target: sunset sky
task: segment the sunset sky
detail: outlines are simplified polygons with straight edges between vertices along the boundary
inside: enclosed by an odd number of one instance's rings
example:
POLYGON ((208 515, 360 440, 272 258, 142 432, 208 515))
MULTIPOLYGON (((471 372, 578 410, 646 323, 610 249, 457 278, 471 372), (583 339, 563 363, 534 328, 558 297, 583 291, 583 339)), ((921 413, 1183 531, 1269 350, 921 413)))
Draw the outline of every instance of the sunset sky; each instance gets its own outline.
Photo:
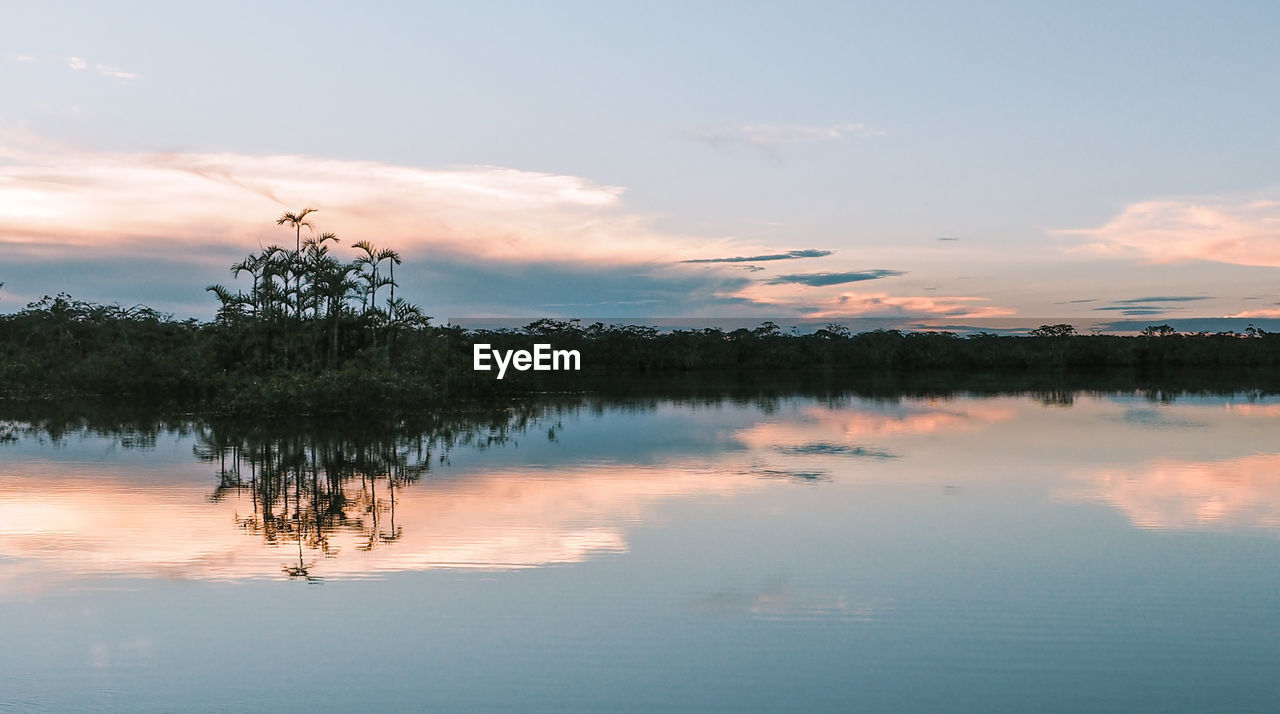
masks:
POLYGON ((0 36, 0 312, 61 291, 93 301, 148 304, 181 317, 211 318, 217 305, 206 284, 235 284, 227 268, 249 251, 294 238, 274 220, 284 211, 316 206, 316 227, 350 243, 364 239, 402 252, 401 292, 437 320, 483 316, 1029 317, 1148 321, 1198 317, 1280 318, 1280 42, 1280 6, 1273 3, 711 3, 465 3, 306 4, 10 3, 0 36))

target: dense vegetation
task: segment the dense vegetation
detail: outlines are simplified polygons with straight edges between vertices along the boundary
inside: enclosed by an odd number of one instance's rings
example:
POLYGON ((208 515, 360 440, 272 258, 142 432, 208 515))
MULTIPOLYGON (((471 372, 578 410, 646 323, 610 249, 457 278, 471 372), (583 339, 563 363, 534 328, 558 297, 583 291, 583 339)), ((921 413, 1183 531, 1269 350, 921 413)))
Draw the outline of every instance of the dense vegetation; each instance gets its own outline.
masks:
POLYGON ((870 380, 899 382, 921 374, 956 384, 991 378, 1009 381, 1029 373, 1098 374, 1120 371, 1146 379, 1194 369, 1205 379, 1248 370, 1251 382, 1271 382, 1280 371, 1280 336, 1251 328, 1244 333, 1181 334, 1164 325, 1152 326, 1139 336, 1079 335, 1068 325, 1048 325, 1023 336, 882 330, 853 334, 834 324, 810 334, 788 334, 769 321, 754 329, 660 331, 652 327, 543 319, 516 330, 473 331, 432 325, 420 308, 396 297, 395 266, 402 262, 397 252, 358 241, 355 260, 343 261, 331 254, 338 237, 328 233, 302 237, 311 209, 283 215, 277 223, 295 229, 295 248, 269 247, 232 266, 232 273, 249 277, 248 291, 209 286, 221 305, 213 322, 177 321, 150 308, 92 304, 62 294, 32 303, 18 313, 0 316, 0 397, 57 398, 90 395, 168 402, 208 411, 279 413, 401 410, 457 398, 472 399, 517 391, 617 389, 619 376, 678 381, 687 374, 751 382, 845 383, 870 380), (500 349, 529 349, 535 341, 581 352, 584 373, 508 372, 505 380, 472 369, 472 345, 481 341, 500 349))
POLYGON ((61 295, 34 303, 18 313, 0 316, 0 394, 10 397, 125 396, 142 400, 175 402, 206 410, 267 413, 343 411, 356 407, 402 409, 427 402, 524 390, 589 389, 629 376, 678 382, 686 375, 755 381, 830 381, 834 384, 943 374, 957 384, 983 379, 1016 380, 1019 375, 1049 371, 1085 375, 1121 371, 1147 377, 1193 369, 1207 379, 1243 369, 1269 380, 1280 373, 1280 334, 1179 334, 1157 328, 1133 337, 1100 335, 958 336, 952 333, 879 331, 851 334, 834 327, 803 335, 786 334, 769 322, 755 329, 660 332, 653 328, 542 320, 517 330, 471 331, 351 313, 336 316, 224 314, 212 322, 176 321, 151 309, 96 305, 61 295), (527 349, 536 341, 582 352, 584 373, 509 372, 501 383, 490 373, 472 371, 472 343, 486 342, 503 349, 527 349))

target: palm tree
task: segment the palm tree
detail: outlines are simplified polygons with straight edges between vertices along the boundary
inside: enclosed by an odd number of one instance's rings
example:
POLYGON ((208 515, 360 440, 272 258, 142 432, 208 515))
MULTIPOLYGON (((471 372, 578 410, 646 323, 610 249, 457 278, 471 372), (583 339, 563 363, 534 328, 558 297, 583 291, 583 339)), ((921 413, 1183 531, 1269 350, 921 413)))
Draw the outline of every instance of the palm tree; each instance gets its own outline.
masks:
POLYGON ((238 277, 243 272, 249 272, 253 279, 253 283, 250 295, 251 303, 255 317, 261 316, 262 308, 261 300, 262 296, 260 284, 266 257, 250 253, 244 260, 232 266, 231 270, 234 276, 238 277))
MULTIPOLYGON (((318 211, 318 209, 307 207, 296 213, 287 210, 276 222, 278 226, 287 225, 292 225, 295 229, 295 255, 300 254, 301 250, 300 230, 303 225, 312 229, 312 224, 305 219, 310 214, 318 211)), ((299 302, 298 311, 300 316, 301 305, 299 302)), ((298 280, 301 280, 300 275, 298 280)))
POLYGON ((218 312, 218 320, 223 321, 232 321, 244 314, 244 307, 249 301, 243 293, 238 291, 233 294, 225 287, 219 284, 207 286, 206 291, 213 292, 220 301, 221 306, 218 312))
POLYGON ((385 258, 381 256, 384 251, 378 251, 367 239, 352 244, 352 247, 363 252, 363 255, 358 255, 354 262, 360 271, 359 275, 365 282, 364 292, 367 299, 362 306, 366 314, 372 310, 377 311, 376 296, 376 288, 386 283, 378 276, 378 263, 385 258))
POLYGON ((279 313, 287 314, 289 295, 288 276, 290 269, 291 257, 288 251, 278 246, 273 245, 267 247, 260 256, 261 284, 263 310, 268 318, 273 318, 279 313), (274 281, 277 277, 282 279, 284 283, 283 289, 274 281))
POLYGON ((421 307, 408 302, 402 298, 389 300, 389 308, 392 314, 391 325, 397 328, 425 327, 431 318, 423 313, 421 307))
POLYGON ((297 213, 287 211, 276 221, 277 225, 283 225, 288 224, 295 227, 296 236, 295 251, 300 251, 301 247, 300 234, 300 230, 303 225, 312 229, 312 224, 305 219, 310 214, 318 211, 318 209, 308 207, 297 213))
POLYGON ((396 283, 394 277, 394 266, 402 262, 401 257, 398 252, 392 249, 382 249, 376 256, 378 264, 385 260, 390 260, 390 276, 386 283, 390 286, 391 293, 388 305, 389 317, 394 319, 395 292, 396 283))
POLYGON ((357 270, 356 265, 343 263, 330 257, 324 256, 314 266, 313 289, 315 293, 317 309, 321 303, 325 304, 329 333, 329 354, 331 363, 336 363, 338 354, 339 340, 338 331, 340 321, 346 309, 346 301, 350 295, 359 289, 359 284, 349 276, 357 270))
POLYGON ((336 262, 328 256, 329 248, 323 244, 329 242, 340 243, 338 237, 333 232, 327 232, 317 237, 311 237, 303 244, 304 250, 298 267, 301 279, 305 279, 308 284, 304 292, 300 285, 301 298, 305 295, 312 310, 312 318, 319 318, 322 298, 318 289, 318 284, 324 272, 332 267, 330 263, 336 262))

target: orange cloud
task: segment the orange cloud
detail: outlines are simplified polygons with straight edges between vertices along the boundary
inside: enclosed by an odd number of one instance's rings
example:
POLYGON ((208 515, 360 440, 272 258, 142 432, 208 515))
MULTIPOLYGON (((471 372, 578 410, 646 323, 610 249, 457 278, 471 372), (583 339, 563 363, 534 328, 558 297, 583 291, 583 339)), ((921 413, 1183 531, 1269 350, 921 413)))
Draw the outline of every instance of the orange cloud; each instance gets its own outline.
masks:
POLYGON ((1280 267, 1280 200, 1239 200, 1211 197, 1199 199, 1173 199, 1145 201, 1130 205, 1111 221, 1098 228, 1054 231, 1058 235, 1074 237, 1087 241, 1084 250, 1107 255, 1135 255, 1157 262, 1201 260, 1252 266, 1280 267))

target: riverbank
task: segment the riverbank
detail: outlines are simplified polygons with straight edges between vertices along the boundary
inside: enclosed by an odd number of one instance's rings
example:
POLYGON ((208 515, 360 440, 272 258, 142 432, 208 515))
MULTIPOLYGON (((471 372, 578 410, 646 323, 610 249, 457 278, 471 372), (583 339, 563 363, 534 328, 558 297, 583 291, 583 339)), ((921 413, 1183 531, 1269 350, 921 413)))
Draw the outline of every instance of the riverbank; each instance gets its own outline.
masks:
POLYGON ((1180 334, 1157 326, 1138 336, 1076 335, 1063 324, 1022 335, 879 331, 852 334, 835 326, 808 334, 788 334, 769 321, 754 329, 661 332, 647 327, 541 320, 520 329, 469 331, 454 327, 398 326, 353 316, 333 325, 312 320, 178 321, 149 309, 94 305, 61 296, 0 318, 0 398, 49 402, 90 399, 169 405, 186 411, 269 414, 399 413, 552 392, 729 392, 853 390, 865 394, 902 392, 1029 391, 1206 389, 1216 391, 1280 389, 1280 335, 1263 333, 1180 334), (501 381, 494 372, 474 370, 474 345, 525 351, 540 343, 580 353, 582 370, 567 372, 508 371, 501 381))

